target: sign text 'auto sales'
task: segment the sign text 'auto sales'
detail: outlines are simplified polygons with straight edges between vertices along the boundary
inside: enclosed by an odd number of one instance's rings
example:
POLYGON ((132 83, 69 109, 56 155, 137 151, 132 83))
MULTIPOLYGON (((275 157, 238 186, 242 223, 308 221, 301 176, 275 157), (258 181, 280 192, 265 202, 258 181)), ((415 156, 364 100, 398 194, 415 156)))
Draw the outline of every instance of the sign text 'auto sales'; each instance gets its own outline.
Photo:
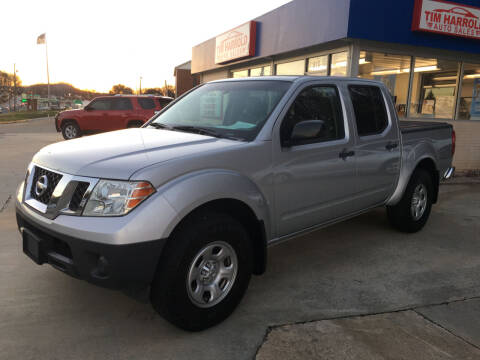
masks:
POLYGON ((251 21, 216 37, 215 48, 215 63, 218 64, 224 63, 230 61, 255 55, 256 25, 256 21, 251 21))
POLYGON ((465 5, 441 0, 416 0, 415 5, 412 27, 413 31, 422 31, 438 33, 449 35, 480 39, 480 8, 465 5))

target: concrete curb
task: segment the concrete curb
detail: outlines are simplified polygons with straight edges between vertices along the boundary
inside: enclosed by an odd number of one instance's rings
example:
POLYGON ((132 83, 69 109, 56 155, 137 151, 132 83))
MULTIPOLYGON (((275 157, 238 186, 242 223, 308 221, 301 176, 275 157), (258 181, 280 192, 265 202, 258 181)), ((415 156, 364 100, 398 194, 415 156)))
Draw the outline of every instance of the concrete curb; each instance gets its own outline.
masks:
POLYGON ((458 177, 454 177, 451 179, 444 181, 441 182, 441 185, 465 185, 476 184, 480 184, 480 177, 462 176, 458 177))
POLYGON ((255 354, 256 360, 324 358, 337 359, 353 359, 390 358, 392 353, 401 354, 398 358, 438 359, 440 354, 457 354, 459 358, 477 357, 480 353, 480 349, 478 345, 458 333, 451 330, 412 307, 405 310, 376 314, 343 317, 335 319, 331 319, 269 327, 262 343, 255 354), (416 352, 423 355, 419 357, 415 356, 416 352))
POLYGON ((23 123, 32 121, 41 119, 50 118, 54 118, 52 117, 41 117, 37 118, 25 119, 16 120, 6 121, 4 122, 0 121, 0 125, 6 124, 23 123))
POLYGON ((0 122, 0 125, 7 124, 19 123, 23 123, 27 122, 33 119, 26 119, 22 120, 17 120, 2 122, 0 122))

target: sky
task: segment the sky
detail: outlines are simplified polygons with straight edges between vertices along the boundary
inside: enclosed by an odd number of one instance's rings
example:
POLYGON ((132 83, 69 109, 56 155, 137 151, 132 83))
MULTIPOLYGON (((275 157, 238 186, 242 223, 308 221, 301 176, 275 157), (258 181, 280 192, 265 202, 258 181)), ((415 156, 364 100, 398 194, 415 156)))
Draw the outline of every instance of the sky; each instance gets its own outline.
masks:
POLYGON ((214 0, 194 1, 190 0, 156 1, 139 0, 133 1, 87 0, 75 2, 67 0, 23 0, 2 2, 0 28, 0 70, 13 73, 14 63, 24 86, 47 81, 45 45, 36 45, 36 38, 44 32, 47 38, 50 83, 67 82, 78 88, 108 91, 115 84, 122 83, 137 90, 142 76, 142 88, 162 87, 166 79, 169 84, 174 84, 173 67, 191 59, 191 50, 193 46, 289 2, 285 0, 214 0))

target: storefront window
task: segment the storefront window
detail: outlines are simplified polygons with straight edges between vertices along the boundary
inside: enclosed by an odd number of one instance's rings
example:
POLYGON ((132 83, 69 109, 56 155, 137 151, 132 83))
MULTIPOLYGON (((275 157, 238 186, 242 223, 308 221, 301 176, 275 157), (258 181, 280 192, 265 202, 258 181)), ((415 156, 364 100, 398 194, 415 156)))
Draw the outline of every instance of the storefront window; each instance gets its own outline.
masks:
POLYGON ((460 97, 458 117, 459 120, 480 120, 480 64, 472 64, 464 63, 464 73, 462 83, 461 97, 460 97))
POLYGON ((303 60, 300 60, 296 61, 286 63, 278 64, 276 66, 276 75, 304 75, 305 71, 305 61, 303 60))
POLYGON ((410 117, 416 117, 439 118, 453 119, 454 115, 456 99, 456 82, 458 75, 458 62, 437 59, 419 58, 415 58, 414 70, 415 72, 412 87, 412 91, 410 107, 410 117))
POLYGON ((342 52, 338 53, 332 54, 330 75, 333 76, 347 76, 347 70, 348 60, 347 62, 348 56, 348 52, 342 52))
POLYGON ((383 82, 391 94, 399 117, 406 118, 406 112, 411 58, 410 56, 406 56, 373 52, 361 51, 359 61, 359 77, 383 82))
POLYGON ((250 69, 250 76, 267 76, 271 75, 271 66, 264 66, 262 67, 254 68, 250 69))
POLYGON ((232 77, 235 78, 239 78, 248 77, 248 70, 243 70, 239 71, 236 71, 232 72, 232 77))
POLYGON ((328 74, 328 55, 324 55, 326 56, 313 57, 308 59, 308 66, 307 70, 310 75, 327 76, 328 74))

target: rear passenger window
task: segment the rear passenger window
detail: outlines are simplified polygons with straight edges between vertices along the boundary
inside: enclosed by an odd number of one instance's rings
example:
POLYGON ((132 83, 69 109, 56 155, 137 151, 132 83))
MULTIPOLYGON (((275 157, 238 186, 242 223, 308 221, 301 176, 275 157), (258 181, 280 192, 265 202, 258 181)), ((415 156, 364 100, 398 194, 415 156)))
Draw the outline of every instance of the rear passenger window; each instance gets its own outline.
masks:
POLYGON ((345 136, 344 123, 341 105, 337 88, 333 86, 327 86, 326 85, 309 87, 303 90, 297 97, 289 109, 282 123, 280 131, 282 141, 289 139, 295 125, 303 121, 316 120, 320 120, 324 122, 324 131, 318 134, 316 138, 307 140, 303 143, 313 143, 343 139, 345 136))
POLYGON ((151 98, 138 98, 138 102, 142 108, 143 109, 153 109, 155 108, 155 104, 153 99, 151 98))
POLYGON ((131 110, 133 109, 131 101, 129 98, 115 98, 113 99, 112 110, 131 110))
POLYGON ((162 109, 169 104, 172 100, 173 99, 160 99, 162 98, 158 99, 159 102, 162 109))
POLYGON ((388 118, 383 97, 380 88, 376 86, 360 85, 350 85, 349 90, 355 114, 358 135, 361 136, 373 135, 382 133, 388 125, 388 118))

